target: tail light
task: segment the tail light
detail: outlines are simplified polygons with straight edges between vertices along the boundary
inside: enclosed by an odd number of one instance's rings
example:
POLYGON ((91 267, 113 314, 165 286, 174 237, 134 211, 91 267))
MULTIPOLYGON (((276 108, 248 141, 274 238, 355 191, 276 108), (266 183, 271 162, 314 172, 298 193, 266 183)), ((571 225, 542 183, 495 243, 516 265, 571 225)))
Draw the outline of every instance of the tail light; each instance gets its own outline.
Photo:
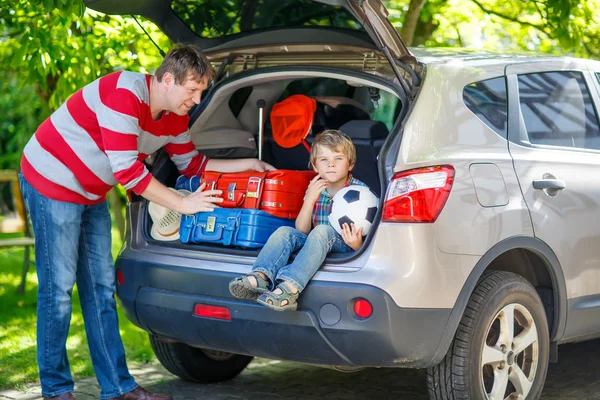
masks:
POLYGON ((448 165, 415 169, 396 173, 392 179, 387 192, 384 206, 383 217, 383 222, 424 222, 428 223, 435 222, 446 202, 450 194, 454 178, 454 168, 448 165))
POLYGON ((209 318, 231 321, 231 315, 229 309, 225 307, 209 305, 201 304, 195 304, 193 312, 194 317, 195 316, 209 318))
POLYGON ((370 317, 371 316, 373 312, 373 308, 370 302, 365 299, 358 299, 354 304, 353 309, 356 315, 361 318, 365 319, 370 317))
POLYGON ((120 269, 118 269, 116 274, 117 282, 120 285, 118 286, 123 286, 124 284, 124 274, 122 270, 120 269))

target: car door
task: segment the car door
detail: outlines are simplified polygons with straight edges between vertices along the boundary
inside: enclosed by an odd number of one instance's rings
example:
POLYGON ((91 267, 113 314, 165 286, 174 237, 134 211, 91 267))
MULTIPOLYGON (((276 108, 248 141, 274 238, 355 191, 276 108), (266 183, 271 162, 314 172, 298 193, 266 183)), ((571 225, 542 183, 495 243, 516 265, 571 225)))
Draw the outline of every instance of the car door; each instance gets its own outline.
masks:
POLYGON ((509 93, 509 150, 514 162, 514 166, 525 201, 530 213, 535 236, 550 246, 559 260, 566 280, 568 300, 567 330, 564 338, 580 336, 600 330, 600 126, 598 118, 598 93, 595 89, 594 75, 588 71, 584 61, 571 59, 563 61, 548 61, 510 65, 506 68, 507 82, 509 93))

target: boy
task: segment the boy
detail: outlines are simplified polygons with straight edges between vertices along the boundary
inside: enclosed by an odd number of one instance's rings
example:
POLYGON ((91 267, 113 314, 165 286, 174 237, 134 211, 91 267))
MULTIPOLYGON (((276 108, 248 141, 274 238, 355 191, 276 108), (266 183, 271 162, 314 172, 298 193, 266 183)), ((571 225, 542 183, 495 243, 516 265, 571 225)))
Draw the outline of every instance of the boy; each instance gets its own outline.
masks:
POLYGON ((356 151, 351 139, 339 130, 326 130, 318 135, 312 145, 310 164, 318 174, 310 183, 306 193, 303 206, 295 222, 296 228, 281 227, 271 236, 257 258, 250 274, 232 280, 228 287, 233 296, 243 299, 255 299, 260 303, 276 311, 296 310, 298 296, 322 264, 329 252, 347 253, 359 249, 362 244, 362 228, 357 231, 354 225, 344 224, 342 234, 338 234, 329 223, 328 219, 331 209, 333 196, 342 188, 351 185, 367 186, 350 175, 356 161, 356 151), (291 253, 300 250, 292 263, 288 264, 291 253))

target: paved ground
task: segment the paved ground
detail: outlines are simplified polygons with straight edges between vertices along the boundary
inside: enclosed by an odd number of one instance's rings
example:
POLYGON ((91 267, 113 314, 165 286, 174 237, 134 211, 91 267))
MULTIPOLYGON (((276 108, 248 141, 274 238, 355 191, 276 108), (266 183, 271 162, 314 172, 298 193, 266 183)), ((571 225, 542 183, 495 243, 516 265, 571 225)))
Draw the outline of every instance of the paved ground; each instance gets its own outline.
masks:
MULTIPOLYGON (((176 400, 198 399, 213 400, 231 399, 260 400, 300 399, 305 400, 356 400, 363 399, 380 400, 389 399, 416 400, 427 399, 425 388, 425 376, 423 371, 407 370, 371 369, 353 373, 341 373, 336 371, 292 363, 272 361, 261 359, 255 361, 236 379, 222 384, 198 385, 183 381, 173 376, 159 366, 131 368, 132 372, 140 384, 151 390, 172 393, 176 400)), ((551 365, 544 393, 542 398, 552 400, 600 400, 600 339, 583 343, 560 346, 559 351, 559 363, 551 365)), ((76 393, 79 399, 85 400, 98 398, 99 390, 94 377, 77 382, 76 393)), ((28 400, 40 398, 40 387, 34 385, 21 392, 11 391, 0 392, 0 399, 28 400)))

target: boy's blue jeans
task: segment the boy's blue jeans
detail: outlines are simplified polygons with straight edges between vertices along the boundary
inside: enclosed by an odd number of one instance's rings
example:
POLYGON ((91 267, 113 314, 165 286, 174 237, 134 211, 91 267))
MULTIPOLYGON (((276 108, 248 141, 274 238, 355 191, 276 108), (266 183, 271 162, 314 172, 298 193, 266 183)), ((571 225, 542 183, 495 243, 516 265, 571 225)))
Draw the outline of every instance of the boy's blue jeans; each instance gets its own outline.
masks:
POLYGON ((77 284, 92 362, 101 390, 101 399, 117 397, 134 389, 137 385, 128 370, 118 325, 115 296, 115 273, 111 253, 111 220, 106 201, 89 206, 53 200, 42 195, 20 175, 20 187, 32 221, 35 237, 36 268, 39 281, 37 311, 37 358, 43 396, 50 397, 73 391, 74 387, 67 357, 66 344, 71 316, 72 288, 77 284))
POLYGON ((345 253, 353 251, 343 240, 341 236, 329 224, 322 224, 317 226, 307 235, 292 227, 280 227, 271 236, 259 254, 252 270, 264 273, 274 285, 280 281, 287 281, 291 283, 300 291, 304 290, 307 284, 320 267, 329 252, 338 252, 345 253), (300 250, 292 263, 288 264, 291 254, 300 249, 300 250))

